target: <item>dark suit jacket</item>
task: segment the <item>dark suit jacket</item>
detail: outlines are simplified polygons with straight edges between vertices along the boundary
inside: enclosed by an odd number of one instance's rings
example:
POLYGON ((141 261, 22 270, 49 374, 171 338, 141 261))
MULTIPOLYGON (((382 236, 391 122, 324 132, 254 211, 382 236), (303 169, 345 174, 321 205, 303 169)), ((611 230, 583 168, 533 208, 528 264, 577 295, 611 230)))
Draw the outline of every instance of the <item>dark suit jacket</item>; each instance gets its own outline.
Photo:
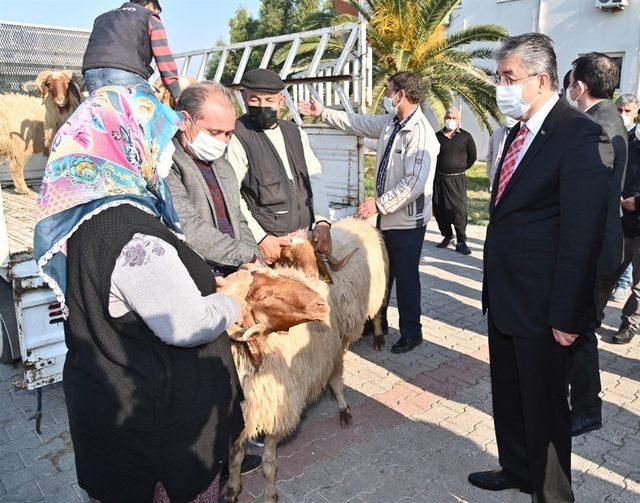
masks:
POLYGON ((202 174, 191 158, 184 150, 177 139, 173 139, 176 151, 173 156, 173 165, 166 180, 188 244, 208 262, 213 265, 229 267, 237 267, 252 260, 254 256, 261 256, 253 236, 241 211, 240 189, 233 168, 223 157, 213 162, 213 168, 222 192, 232 228, 235 234, 235 239, 219 231, 216 226, 212 196, 202 174))
POLYGON ((639 126, 635 126, 628 134, 628 153, 627 166, 624 183, 623 194, 623 198, 634 197, 636 201, 636 211, 630 211, 623 209, 623 213, 622 224, 625 237, 636 237, 640 235, 640 141, 636 136, 636 128, 639 126))
POLYGON ((623 260, 624 242, 621 219, 620 202, 621 193, 624 182, 628 151, 627 132, 620 115, 611 100, 602 100, 585 112, 595 121, 601 125, 611 142, 613 149, 612 155, 607 158, 603 158, 603 162, 612 169, 612 176, 607 211, 607 220, 602 248, 598 263, 598 277, 607 277, 616 274, 623 260))
MULTIPOLYGON (((570 333, 580 333, 589 326, 594 315, 593 294, 597 262, 604 230, 611 171, 602 159, 611 154, 611 144, 599 125, 586 115, 571 107, 562 97, 551 110, 513 175, 497 205, 495 200, 502 164, 495 178, 484 255, 483 310, 489 309, 493 322, 500 331, 508 335, 534 338, 549 337, 551 327, 570 333)), ((506 141, 502 159, 519 131, 519 125, 512 129, 506 141)))

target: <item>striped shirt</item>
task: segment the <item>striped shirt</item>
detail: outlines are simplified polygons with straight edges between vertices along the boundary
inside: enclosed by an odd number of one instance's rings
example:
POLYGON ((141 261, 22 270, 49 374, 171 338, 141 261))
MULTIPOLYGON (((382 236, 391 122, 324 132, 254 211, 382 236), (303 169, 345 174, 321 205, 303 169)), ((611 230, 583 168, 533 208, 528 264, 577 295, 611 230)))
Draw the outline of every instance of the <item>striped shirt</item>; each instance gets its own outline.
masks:
POLYGON ((376 193, 379 198, 384 192, 387 174, 387 169, 394 141, 397 134, 407 123, 415 113, 416 109, 401 121, 400 121, 396 115, 393 119, 393 129, 391 133, 378 169, 378 172, 376 182, 376 193))
POLYGON ((160 19, 157 15, 151 15, 148 28, 151 43, 152 53, 157 65, 163 84, 170 92, 175 99, 180 95, 179 76, 176 64, 167 40, 166 31, 160 19))

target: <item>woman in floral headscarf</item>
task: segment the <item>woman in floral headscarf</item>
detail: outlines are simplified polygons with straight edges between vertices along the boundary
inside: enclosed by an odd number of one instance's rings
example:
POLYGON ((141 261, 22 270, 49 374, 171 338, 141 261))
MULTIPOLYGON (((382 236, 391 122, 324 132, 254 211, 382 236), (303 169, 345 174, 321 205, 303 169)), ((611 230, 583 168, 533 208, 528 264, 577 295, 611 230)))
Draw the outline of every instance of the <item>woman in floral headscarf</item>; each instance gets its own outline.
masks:
POLYGON ((171 140, 182 118, 151 96, 131 87, 105 87, 94 92, 65 124, 54 140, 38 203, 38 221, 35 232, 35 252, 43 277, 55 292, 64 310, 67 351, 64 373, 64 387, 79 484, 95 500, 103 502, 217 502, 219 474, 227 459, 229 446, 242 430, 241 393, 225 332, 239 317, 247 286, 241 284, 233 296, 217 294, 209 265, 184 243, 168 191, 160 174, 171 162, 171 140))

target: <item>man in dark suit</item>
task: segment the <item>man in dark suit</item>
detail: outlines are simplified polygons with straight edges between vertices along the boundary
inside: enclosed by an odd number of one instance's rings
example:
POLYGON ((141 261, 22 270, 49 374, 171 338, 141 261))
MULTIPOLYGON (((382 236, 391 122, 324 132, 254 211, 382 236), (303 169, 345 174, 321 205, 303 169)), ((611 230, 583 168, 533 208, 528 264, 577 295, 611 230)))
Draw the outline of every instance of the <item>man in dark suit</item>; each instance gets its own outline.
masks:
POLYGON ((498 106, 504 114, 520 121, 510 132, 493 188, 484 254, 483 308, 489 312, 488 325, 494 420, 501 469, 470 474, 469 482, 488 491, 514 488, 533 493, 534 502, 574 502, 571 486, 571 421, 566 397, 569 347, 590 325, 593 318, 593 289, 604 227, 611 172, 601 159, 610 153, 611 146, 601 127, 558 96, 557 62, 551 39, 537 32, 507 38, 496 52, 497 67, 496 92, 498 106))
POLYGON ((602 248, 599 259, 594 293, 595 303, 595 317, 593 326, 581 334, 571 348, 571 367, 570 374, 571 398, 572 435, 576 436, 600 428, 602 424, 602 401, 599 395, 601 388, 596 334, 595 330, 604 317, 604 310, 617 280, 623 257, 624 240, 620 212, 620 202, 627 160, 627 134, 623 122, 612 101, 619 76, 618 68, 614 61, 605 54, 593 52, 580 57, 573 62, 567 98, 600 125, 609 138, 613 147, 613 155, 601 160, 612 170, 612 176, 607 211, 607 219, 602 248))

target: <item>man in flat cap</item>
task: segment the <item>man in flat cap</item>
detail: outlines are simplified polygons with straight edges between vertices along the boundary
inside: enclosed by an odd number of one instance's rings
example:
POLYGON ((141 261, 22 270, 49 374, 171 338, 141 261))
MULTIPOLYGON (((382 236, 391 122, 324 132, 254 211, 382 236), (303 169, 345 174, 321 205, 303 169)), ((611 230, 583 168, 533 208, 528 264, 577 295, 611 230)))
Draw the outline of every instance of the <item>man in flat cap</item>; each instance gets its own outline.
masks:
POLYGON ((234 135, 228 146, 227 157, 234 169, 250 214, 245 216, 267 264, 279 258, 284 236, 299 229, 313 229, 313 241, 318 252, 323 253, 330 251, 331 245, 328 204, 322 179, 320 163, 311 149, 307 135, 296 124, 277 118, 284 99, 282 92, 285 86, 279 75, 268 69, 247 70, 242 79, 243 96, 248 112, 237 120, 234 135))

